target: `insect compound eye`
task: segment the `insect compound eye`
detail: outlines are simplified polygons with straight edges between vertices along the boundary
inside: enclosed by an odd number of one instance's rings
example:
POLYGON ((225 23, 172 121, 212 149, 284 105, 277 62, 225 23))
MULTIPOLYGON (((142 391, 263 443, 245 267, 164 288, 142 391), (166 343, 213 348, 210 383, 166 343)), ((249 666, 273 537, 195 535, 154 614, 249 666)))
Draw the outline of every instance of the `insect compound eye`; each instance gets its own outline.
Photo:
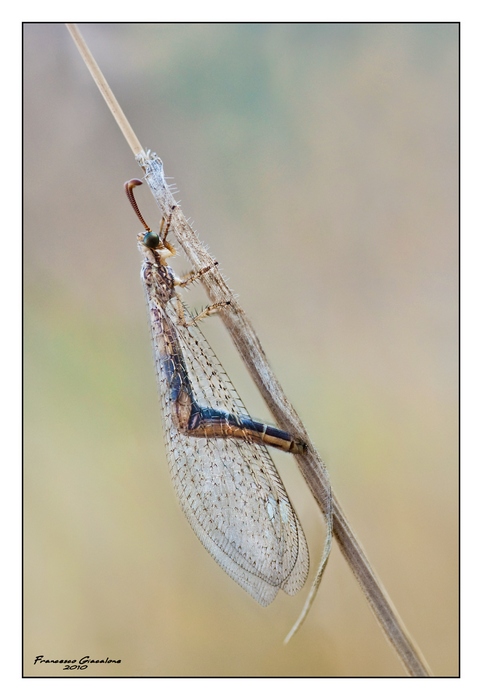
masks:
POLYGON ((147 231, 143 239, 143 245, 148 248, 157 248, 160 243, 160 239, 158 234, 151 231, 147 231))

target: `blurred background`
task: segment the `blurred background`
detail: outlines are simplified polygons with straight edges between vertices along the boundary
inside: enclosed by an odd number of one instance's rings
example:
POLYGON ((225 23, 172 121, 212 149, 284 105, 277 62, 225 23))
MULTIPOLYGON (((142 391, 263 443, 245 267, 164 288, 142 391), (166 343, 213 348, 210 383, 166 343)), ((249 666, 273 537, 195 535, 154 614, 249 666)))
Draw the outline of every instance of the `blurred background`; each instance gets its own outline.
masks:
MULTIPOLYGON (((178 198, 252 320, 273 367, 330 470, 333 487, 375 570, 436 676, 458 674, 458 27, 454 24, 82 24, 81 31, 144 147, 158 152, 180 191, 178 198)), ((315 604, 303 628, 287 647, 281 642, 300 612, 309 586, 293 599, 281 593, 270 607, 262 609, 217 566, 192 533, 176 501, 166 463, 136 242, 139 225, 123 193, 123 181, 142 174, 63 24, 25 24, 24 29, 24 441, 24 675, 66 675, 59 666, 32 664, 39 653, 50 659, 121 658, 121 665, 95 665, 78 675, 163 676, 388 676, 404 674, 336 545, 315 604)), ((307 534, 312 562, 310 581, 324 545, 324 523, 292 457, 275 453, 274 458, 307 534)), ((217 318, 201 325, 253 416, 271 419, 217 318)), ((136 192, 144 217, 155 227, 160 216, 146 187, 136 192)), ((189 304, 197 308, 206 303, 201 284, 188 294, 189 304)), ((190 265, 180 257, 172 264, 180 274, 190 265)))

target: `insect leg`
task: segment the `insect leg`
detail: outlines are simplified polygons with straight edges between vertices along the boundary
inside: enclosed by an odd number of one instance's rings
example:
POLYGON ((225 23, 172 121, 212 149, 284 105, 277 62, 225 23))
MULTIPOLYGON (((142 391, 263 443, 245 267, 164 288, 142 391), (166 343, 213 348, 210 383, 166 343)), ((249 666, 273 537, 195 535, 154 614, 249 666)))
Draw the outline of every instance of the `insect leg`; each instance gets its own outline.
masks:
POLYGON ((180 297, 176 294, 176 299, 178 319, 179 323, 183 326, 186 327, 194 325, 199 321, 218 312, 219 309, 229 305, 230 301, 216 303, 209 306, 204 309, 198 314, 190 319, 186 318, 185 310, 180 297))
MULTIPOLYGON (((177 295, 177 307, 179 322, 185 326, 190 326, 207 317, 216 313, 219 309, 229 305, 230 301, 221 302, 215 303, 207 307, 193 318, 187 320, 185 315, 184 310, 180 297, 177 295)), ((182 278, 175 278, 174 283, 177 286, 182 287, 186 287, 204 275, 218 265, 218 261, 213 261, 213 263, 205 267, 200 270, 189 273, 182 278)))
POLYGON ((211 305, 207 307, 194 317, 184 323, 187 327, 195 324, 199 321, 218 312, 220 309, 230 305, 230 301, 226 301, 224 302, 219 302, 211 305))
POLYGON ((173 212, 177 207, 177 205, 174 205, 171 210, 167 218, 162 217, 160 225, 160 236, 162 244, 167 247, 166 242, 167 236, 170 229, 173 213, 173 212), (162 234, 162 239, 161 237, 162 234))
POLYGON ((198 271, 192 271, 183 277, 181 278, 176 278, 174 282, 176 286, 186 287, 204 275, 218 265, 218 261, 213 261, 213 263, 203 268, 198 271))

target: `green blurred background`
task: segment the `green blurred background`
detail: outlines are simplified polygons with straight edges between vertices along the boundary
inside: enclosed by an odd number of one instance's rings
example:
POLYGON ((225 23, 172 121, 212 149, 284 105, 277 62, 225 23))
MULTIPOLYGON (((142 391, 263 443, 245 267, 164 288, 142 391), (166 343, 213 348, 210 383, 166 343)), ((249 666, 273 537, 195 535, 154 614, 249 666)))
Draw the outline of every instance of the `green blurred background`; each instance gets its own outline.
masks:
MULTIPOLYGON (((329 467, 336 494, 396 607, 437 676, 458 674, 458 28, 454 24, 86 24, 79 27, 144 147, 157 151, 180 190, 181 205, 224 272, 256 328, 276 373, 329 467)), ((261 608, 216 565, 193 535, 175 499, 166 465, 136 241, 139 225, 123 193, 124 180, 142 175, 63 24, 24 25, 25 186, 24 287, 25 332, 24 639, 26 675, 66 675, 59 667, 32 665, 37 654, 50 658, 122 658, 120 666, 93 666, 79 675, 246 676, 363 676, 404 674, 336 545, 316 602, 304 627, 286 648, 281 643, 302 607, 308 586, 294 599, 281 594, 268 609, 261 608)), ((308 536, 313 570, 323 547, 324 524, 292 457, 273 454, 308 536)), ((218 319, 209 319, 202 325, 253 416, 270 418, 218 319)), ((154 227, 160 215, 146 187, 137 193, 143 214, 154 227)), ((195 308, 207 303, 199 284, 187 299, 195 308)), ((180 257, 175 270, 186 272, 190 265, 180 257)))

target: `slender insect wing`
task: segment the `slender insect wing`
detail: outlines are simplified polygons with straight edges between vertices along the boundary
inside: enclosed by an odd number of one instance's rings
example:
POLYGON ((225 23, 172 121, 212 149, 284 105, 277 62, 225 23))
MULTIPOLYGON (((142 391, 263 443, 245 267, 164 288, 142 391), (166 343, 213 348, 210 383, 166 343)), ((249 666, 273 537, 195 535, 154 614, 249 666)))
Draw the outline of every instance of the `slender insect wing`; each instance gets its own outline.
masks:
MULTIPOLYGON (((192 437, 182 433, 174 423, 171 392, 172 378, 166 377, 166 366, 161 344, 155 340, 163 330, 153 328, 153 345, 165 431, 165 439, 171 475, 182 508, 191 526, 201 542, 222 568, 257 601, 264 606, 271 603, 280 589, 291 595, 297 593, 306 581, 309 565, 309 555, 304 533, 277 471, 266 447, 248 440, 192 437)), ((177 322, 177 312, 170 301, 162 311, 176 329, 195 399, 198 404, 246 415, 246 410, 210 346, 197 326, 184 327, 177 322)))

